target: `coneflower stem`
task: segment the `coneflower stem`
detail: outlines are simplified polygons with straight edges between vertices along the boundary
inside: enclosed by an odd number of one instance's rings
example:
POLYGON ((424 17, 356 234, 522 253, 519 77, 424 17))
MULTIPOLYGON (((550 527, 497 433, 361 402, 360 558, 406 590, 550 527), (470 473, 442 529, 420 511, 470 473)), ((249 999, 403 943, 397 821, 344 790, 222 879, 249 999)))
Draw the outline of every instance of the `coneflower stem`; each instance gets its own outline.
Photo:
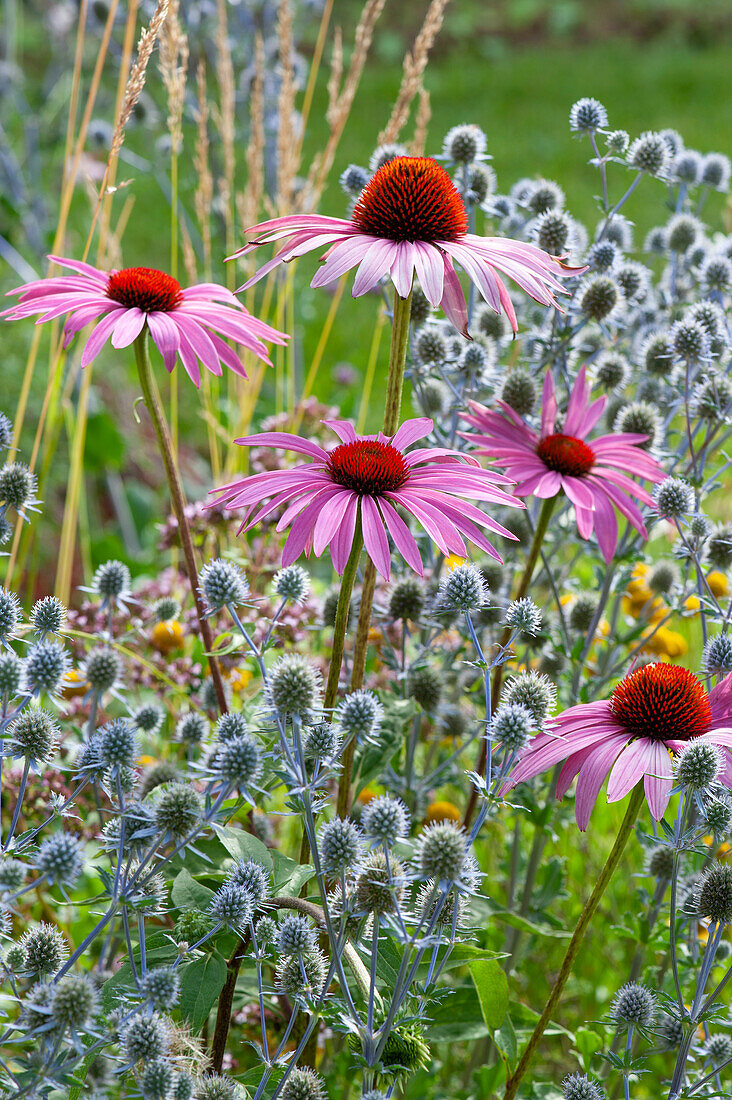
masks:
MULTIPOLYGON (((387 436, 393 436, 399 425, 411 312, 412 292, 411 288, 408 296, 402 299, 395 291, 394 300, 383 432, 387 436)), ((375 566, 369 557, 365 566, 356 636, 354 647, 350 690, 358 690, 363 686, 376 576, 375 566)), ((355 746, 352 741, 346 748, 343 757, 337 804, 339 816, 345 816, 350 808, 350 791, 351 775, 355 746)))
MULTIPOLYGON (((556 496, 544 500, 538 519, 528 557, 518 587, 513 596, 514 601, 523 598, 528 591, 540 554, 544 538, 558 497, 556 496)), ((498 706, 506 661, 502 660, 494 666, 491 688, 492 711, 495 712, 498 706)), ((467 829, 471 823, 477 801, 477 788, 472 787, 464 819, 464 825, 467 829)), ((477 774, 484 776, 487 763, 487 740, 483 739, 481 746, 476 767, 477 774)), ((497 652, 501 653, 509 643, 512 633, 512 627, 506 626, 499 640, 497 652)))
POLYGON ((504 1100, 513 1100, 534 1056, 546 1028, 558 1005, 586 932, 621 858, 636 821, 644 800, 644 784, 642 779, 634 788, 614 844, 593 890, 584 907, 576 925, 565 956, 551 992, 529 1041, 514 1072, 507 1081, 504 1100))
POLYGON ((148 348, 148 331, 146 325, 134 343, 136 362, 144 399, 154 427, 169 486, 172 508, 178 524, 178 531, 188 577, 194 601, 202 642, 207 653, 209 666, 219 708, 222 714, 228 711, 224 686, 217 658, 212 655, 214 638, 198 587, 198 575, 193 544, 186 514, 186 499, 174 455, 172 440, 164 413, 154 386, 148 348))
POLYGON ((346 634, 350 615, 352 593, 363 543, 360 508, 356 521, 351 551, 342 576, 335 618, 330 663, 324 698, 324 708, 327 718, 333 709, 336 702, 346 634))

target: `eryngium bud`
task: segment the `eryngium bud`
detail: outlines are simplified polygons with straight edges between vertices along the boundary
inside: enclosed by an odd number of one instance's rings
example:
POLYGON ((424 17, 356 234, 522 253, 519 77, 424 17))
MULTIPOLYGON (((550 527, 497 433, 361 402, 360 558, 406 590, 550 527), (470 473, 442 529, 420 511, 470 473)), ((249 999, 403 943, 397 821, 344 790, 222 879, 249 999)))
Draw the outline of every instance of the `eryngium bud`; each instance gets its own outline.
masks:
POLYGON ((28 691, 33 694, 38 694, 43 691, 50 695, 55 694, 70 667, 70 660, 69 655, 61 643, 51 640, 44 640, 38 642, 28 650, 24 666, 25 685, 28 691))
POLYGON ((566 212, 549 209, 539 215, 533 227, 533 235, 539 247, 551 255, 563 254, 566 250, 572 229, 572 220, 566 212))
POLYGON ((630 166, 642 172, 658 177, 664 175, 669 165, 670 159, 670 151, 668 145, 661 134, 647 130, 631 143, 627 153, 627 161, 630 166))
POLYGON ((455 567, 449 570, 440 582, 436 602, 437 606, 441 608, 466 612, 477 611, 485 604, 487 597, 483 575, 478 567, 473 564, 466 563, 455 567))
POLYGON ((651 850, 648 860, 648 867, 649 873, 659 880, 666 881, 670 880, 673 870, 673 851, 669 846, 663 845, 658 845, 651 850))
POLYGON ((301 566, 294 564, 283 569, 275 575, 273 582, 274 593, 281 598, 297 604, 302 604, 308 596, 310 589, 310 579, 308 574, 301 566))
POLYGON ((485 154, 487 142, 485 133, 476 124, 463 124, 452 127, 448 132, 443 141, 443 155, 450 161, 462 164, 467 164, 485 154))
POLYGON ((700 275, 702 282, 708 291, 715 291, 719 293, 726 293, 732 284, 732 262, 726 256, 712 255, 707 258, 702 265, 700 275))
POLYGON ((732 824, 732 805, 728 802, 724 800, 715 798, 709 800, 705 807, 705 818, 707 825, 713 833, 715 837, 719 838, 727 835, 732 824))
POLYGON ((679 519, 689 515, 694 511, 695 505, 694 490, 689 483, 680 478, 669 477, 654 487, 652 493, 657 512, 661 517, 671 519, 679 519))
POLYGON ((58 742, 59 728, 53 715, 48 711, 36 708, 28 708, 23 711, 8 725, 6 733, 8 739, 5 752, 12 757, 23 757, 36 766, 48 763, 54 755, 58 742))
POLYGON ((691 318, 678 320, 671 328, 669 334, 671 345, 676 355, 684 359, 695 362, 708 356, 709 339, 707 331, 701 323, 691 318))
POLYGON ((564 1100, 604 1100, 604 1094, 602 1088, 585 1075, 573 1074, 568 1076, 562 1081, 562 1085, 564 1100))
POLYGON ((277 945, 280 955, 286 955, 301 956, 314 950, 317 946, 317 932, 308 919, 300 915, 293 915, 285 918, 279 928, 277 945))
POLYGON ((444 362, 448 354, 448 345, 442 330, 432 323, 420 328, 415 337, 415 353, 420 362, 427 364, 436 364, 444 362))
POLYGON ((326 1096, 323 1079, 314 1071, 308 1067, 302 1068, 296 1067, 291 1072, 282 1089, 281 1096, 283 1100, 325 1100, 326 1096))
POLYGON ((727 924, 732 923, 732 867, 721 863, 716 863, 703 873, 695 889, 695 902, 698 915, 703 918, 707 918, 714 923, 727 924))
POLYGON ((303 753, 306 764, 311 767, 317 762, 327 762, 333 760, 337 754, 342 742, 338 733, 332 724, 325 722, 320 722, 308 727, 303 746, 303 753))
POLYGON ((400 862, 393 858, 388 862, 384 851, 374 851, 363 860, 356 878, 355 893, 357 910, 361 913, 373 914, 379 916, 395 913, 402 901, 404 888, 402 883, 403 873, 400 862))
POLYGON ((30 614, 30 621, 36 633, 42 636, 48 633, 59 634, 66 619, 67 612, 65 606, 55 596, 47 596, 35 602, 30 614))
POLYGON ((387 142, 376 147, 369 159, 369 169, 371 173, 375 173, 382 166, 397 157, 407 155, 408 151, 404 145, 394 142, 387 142))
POLYGON ((361 820, 361 826, 366 837, 371 841, 389 848, 393 846, 397 840, 406 836, 409 828, 409 814, 407 809, 401 801, 387 795, 383 795, 370 800, 363 809, 361 820))
POLYGON ((84 974, 71 973, 63 977, 55 986, 55 993, 51 1005, 51 1018, 58 1027, 77 1030, 83 1026, 95 1012, 97 1007, 97 992, 91 979, 84 974))
POLYGON ((703 232, 703 227, 699 219, 688 213, 679 213, 670 218, 666 227, 666 243, 671 251, 680 253, 685 252, 696 242, 703 232))
POLYGON ((258 742, 249 733, 240 737, 232 738, 216 749, 212 765, 215 772, 225 780, 239 787, 243 787, 255 781, 261 773, 261 755, 258 742))
POLYGON ((230 926, 241 928, 246 928, 253 912, 253 905, 251 896, 245 887, 232 883, 227 883, 218 890, 211 901, 209 911, 214 918, 230 926))
POLYGON ((507 626, 512 629, 533 636, 537 634, 541 628, 542 620, 542 613, 530 597, 524 597, 511 602, 506 611, 505 621, 507 626))
POLYGON ((536 726, 540 726, 556 704, 556 687, 545 675, 531 671, 522 670, 509 680, 502 695, 501 704, 517 704, 524 707, 529 711, 536 726))
POLYGON ((91 588, 106 600, 115 599, 129 592, 131 584, 131 579, 128 567, 122 562, 115 560, 111 560, 99 566, 94 575, 91 588))
POLYGON ((49 883, 58 883, 69 886, 73 884, 81 874, 83 869, 83 843, 70 833, 59 833, 45 838, 41 843, 35 862, 36 867, 49 883))
POLYGON ((24 969, 33 976, 41 976, 53 974, 60 968, 68 955, 68 950, 66 940, 59 930, 52 924, 41 922, 38 926, 28 929, 19 942, 24 954, 24 969))
POLYGON ((288 653, 279 658, 271 670, 269 684, 269 697, 271 705, 279 714, 304 718, 317 708, 320 700, 321 677, 319 671, 304 657, 297 653, 288 653))
POLYGON ((628 379, 628 364, 626 358, 618 353, 606 352, 597 358, 595 369, 595 378, 597 383, 607 390, 611 390, 622 387, 628 379))
POLYGON ((215 1073, 210 1073, 199 1077, 196 1082, 194 1100, 240 1100, 243 1092, 236 1080, 228 1076, 215 1073))
POLYGON ((362 847, 362 841, 360 832, 354 823, 348 819, 335 818, 322 827, 319 840, 319 848, 324 871, 327 875, 336 876, 340 875, 341 871, 352 870, 360 858, 362 847))
POLYGON ((113 688, 120 676, 122 669, 122 662, 118 654, 114 649, 107 647, 98 647, 90 652, 87 656, 83 666, 83 679, 89 683, 93 691, 101 694, 113 688))
POLYGON ((347 738, 355 738, 359 740, 374 738, 380 729, 383 716, 383 708, 376 695, 371 691, 359 689, 348 694, 337 708, 335 716, 336 722, 347 738))
POLYGON ((717 526, 709 539, 707 545, 707 557, 709 562, 713 567, 724 571, 732 565, 732 524, 717 526))
POLYGON ((704 157, 702 169, 702 183, 717 190, 722 191, 728 190, 732 168, 729 157, 720 153, 709 153, 704 157))
POLYGON ((610 1014, 616 1024, 646 1028, 651 1026, 654 1020, 656 1007, 654 994, 647 988, 635 982, 629 982, 618 991, 611 1005, 610 1014))
POLYGON ((277 968, 275 976, 275 986, 278 991, 286 994, 291 997, 305 995, 316 997, 321 991, 327 974, 327 959, 318 948, 302 956, 293 956, 282 959, 277 968))
POLYGON ((351 164, 342 172, 339 178, 340 185, 345 194, 351 197, 355 197, 361 192, 368 182, 370 175, 367 169, 355 164, 351 164))
POLYGON ((669 1015, 664 1015, 659 1022, 658 1029, 662 1047, 665 1049, 672 1049, 680 1046, 684 1036, 684 1028, 682 1020, 676 1017, 669 1015))
POLYGON ((0 653, 0 696, 4 696, 8 699, 14 698, 19 692, 22 678, 23 666, 21 661, 15 653, 9 651, 0 653))
POLYGON ((658 411, 646 401, 633 401, 622 408, 618 413, 614 421, 613 430, 619 433, 641 434, 647 437, 645 441, 637 444, 645 450, 651 450, 655 444, 660 433, 661 425, 658 411))
POLYGON ((524 705, 510 704, 500 704, 494 715, 492 725, 492 731, 495 738, 509 753, 515 753, 521 750, 528 741, 534 724, 531 712, 524 705))
POLYGON ((609 274, 594 274, 585 279, 578 290, 579 307, 584 314, 594 320, 599 321, 608 317, 619 303, 621 295, 619 285, 609 274))
POLYGON ((419 872, 423 878, 432 878, 439 882, 455 882, 460 879, 465 861, 467 838, 463 829, 454 822, 444 821, 430 825, 423 829, 418 839, 417 855, 416 859, 419 872))
POLYGON ((150 1061, 161 1057, 166 1053, 169 1043, 169 1031, 164 1021, 158 1014, 134 1016, 127 1024, 121 1036, 121 1043, 126 1057, 129 1062, 150 1061))
POLYGON ((140 794, 143 798, 153 790, 158 787, 177 779, 179 776, 179 769, 173 761, 163 760, 158 762, 144 772, 141 783, 140 794))
POLYGON ((99 732, 99 746, 100 760, 105 768, 129 767, 133 765, 139 752, 139 745, 134 725, 126 718, 115 719, 103 726, 99 732))
POLYGON ((145 1066, 138 1078, 138 1083, 143 1100, 169 1100, 175 1077, 174 1069, 171 1063, 162 1059, 155 1059, 145 1066))
POLYGON ((415 578, 406 577, 395 584, 391 594, 389 605, 389 618, 396 621, 407 621, 418 622, 424 609, 425 599, 425 592, 423 584, 415 578))
POLYGON ((139 980, 139 990, 143 997, 156 1009, 167 1011, 173 1008, 178 1002, 180 995, 180 974, 173 966, 149 969, 139 980))
POLYGON ((254 860, 247 860, 236 864, 227 877, 227 882, 241 886, 247 890, 255 906, 268 896, 270 888, 270 877, 265 867, 261 864, 254 860))
POLYGON ((141 704, 132 715, 132 720, 138 729, 147 734, 153 734, 158 732, 162 725, 164 717, 164 713, 162 709, 155 704, 151 703, 141 704))
POLYGON ((14 893, 21 888, 25 879, 27 872, 27 868, 24 862, 5 856, 0 859, 0 899, 6 895, 14 893))
POLYGON ((679 784, 696 791, 704 791, 716 782, 724 765, 722 752, 716 745, 698 740, 688 743, 675 759, 676 778, 679 784))
POLYGON ((28 466, 20 462, 5 463, 0 470, 0 502, 17 510, 35 497, 37 483, 35 475, 28 466))
POLYGON ((618 156, 625 153, 629 144, 629 136, 626 130, 616 130, 607 134, 605 138, 608 152, 618 156))
POLYGON ((228 605, 236 607, 245 602, 249 593, 249 586, 243 570, 237 564, 221 559, 214 559, 204 565, 199 574, 199 590, 206 603, 208 614, 215 613, 228 605))
POLYGON ((709 1037, 705 1044, 704 1051, 706 1055, 710 1060, 713 1065, 718 1066, 728 1062, 732 1057, 732 1036, 720 1033, 709 1037))
POLYGON ((169 622, 177 619, 180 613, 181 609, 179 601, 175 598, 171 596, 164 596, 157 600, 153 606, 152 613, 153 619, 157 622, 169 622))
POLYGON ((155 822, 158 829, 175 837, 181 837, 188 833, 200 820, 201 812, 201 802, 198 793, 191 787, 182 783, 174 783, 161 792, 155 807, 155 822))
POLYGON ((592 97, 583 97, 574 103, 570 110, 569 121, 570 129, 577 132, 592 132, 606 128, 608 124, 607 110, 601 102, 592 97))
POLYGON ((531 374, 523 368, 515 368, 506 375, 501 392, 501 399, 520 416, 527 417, 532 413, 536 404, 537 396, 536 384, 531 374))
POLYGON ((410 697, 414 699, 424 710, 430 712, 436 710, 441 700, 443 683, 439 673, 430 666, 426 665, 415 669, 410 673, 408 688, 410 697))
POLYGON ((9 417, 4 413, 0 411, 0 449, 5 450, 11 446, 13 439, 13 424, 9 417))

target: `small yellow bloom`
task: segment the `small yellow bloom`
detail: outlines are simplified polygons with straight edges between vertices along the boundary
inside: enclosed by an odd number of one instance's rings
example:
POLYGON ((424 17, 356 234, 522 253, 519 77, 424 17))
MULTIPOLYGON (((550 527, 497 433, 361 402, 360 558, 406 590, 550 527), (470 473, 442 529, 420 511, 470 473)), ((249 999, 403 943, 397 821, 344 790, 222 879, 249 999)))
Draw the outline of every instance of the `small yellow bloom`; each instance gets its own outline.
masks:
POLYGON ((366 787, 358 794, 358 802, 365 805, 378 796, 376 790, 375 792, 372 788, 366 787))
POLYGON ((149 767, 154 765, 158 763, 157 758, 146 754, 142 754, 136 761, 138 765, 145 767, 149 767))
POLYGON ((656 628, 650 627, 646 632, 647 636, 644 640, 643 651, 654 655, 667 657, 672 660, 683 656, 688 650, 688 645, 685 638, 680 633, 665 626, 656 628))
POLYGON ((62 681, 61 694, 63 698, 70 699, 74 697, 83 696, 89 688, 88 682, 84 680, 82 675, 77 669, 70 669, 65 675, 62 681))
POLYGON ((717 599, 729 595, 729 584, 728 577, 723 573, 719 571, 713 571, 708 574, 706 579, 710 590, 717 599))
POLYGON ((450 571, 454 570, 456 567, 464 565, 468 563, 468 560, 452 553, 445 560, 445 566, 450 571))
POLYGON ((446 801, 435 801, 429 804, 426 811, 424 821, 425 824, 448 821, 458 822, 462 822, 462 815, 456 806, 450 802, 446 801))
POLYGON ((690 596, 685 601, 684 606, 687 611, 695 613, 700 610, 701 604, 699 597, 695 596, 690 596))
POLYGON ((229 679, 232 690, 235 694, 240 694, 247 686, 251 680, 253 674, 248 668, 238 667, 231 670, 229 679))
POLYGON ((151 643, 156 650, 164 655, 183 647, 183 628, 181 623, 176 620, 168 620, 156 624, 152 630, 151 643))

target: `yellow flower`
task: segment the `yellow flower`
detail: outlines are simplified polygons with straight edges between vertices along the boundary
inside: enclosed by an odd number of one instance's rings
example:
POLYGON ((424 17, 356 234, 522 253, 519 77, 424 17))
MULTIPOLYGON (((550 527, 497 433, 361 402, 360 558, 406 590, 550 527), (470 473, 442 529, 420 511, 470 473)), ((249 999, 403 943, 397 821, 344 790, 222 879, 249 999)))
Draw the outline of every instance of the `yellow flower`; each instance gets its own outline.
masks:
POLYGON ((717 599, 729 595, 729 582, 726 574, 719 571, 713 571, 708 574, 706 579, 710 590, 717 599))
POLYGON ((62 697, 66 699, 70 699, 74 697, 83 696, 89 688, 88 682, 84 680, 81 673, 75 669, 70 669, 65 675, 62 682, 61 693, 62 697))
POLYGON ((684 606, 687 611, 695 613, 699 611, 701 604, 699 597, 695 596, 690 596, 685 601, 684 606))
POLYGON ((649 572, 649 566, 644 563, 640 562, 635 565, 622 602, 623 613, 637 619, 641 617, 656 621, 664 615, 667 609, 663 601, 653 594, 645 579, 649 572))
POLYGON ((375 792, 372 788, 366 787, 358 794, 358 802, 365 805, 378 796, 376 790, 375 792))
POLYGON ((429 804, 426 811, 424 821, 425 824, 447 821, 462 822, 462 816, 457 807, 449 801, 435 801, 429 804))
POLYGON ((183 626, 176 620, 168 620, 156 624, 152 630, 151 639, 152 646, 163 655, 182 648, 183 644, 183 626))
POLYGON ((445 565, 448 570, 451 571, 457 567, 468 563, 468 559, 459 556, 451 553, 445 560, 445 565))
POLYGON ((688 645, 685 638, 678 632, 673 630, 666 626, 662 626, 657 628, 649 627, 645 633, 643 651, 654 655, 667 657, 672 660, 683 656, 688 650, 688 645))
POLYGON ((248 668, 238 667, 232 669, 229 678, 232 690, 236 694, 240 694, 247 686, 251 680, 253 674, 248 668))

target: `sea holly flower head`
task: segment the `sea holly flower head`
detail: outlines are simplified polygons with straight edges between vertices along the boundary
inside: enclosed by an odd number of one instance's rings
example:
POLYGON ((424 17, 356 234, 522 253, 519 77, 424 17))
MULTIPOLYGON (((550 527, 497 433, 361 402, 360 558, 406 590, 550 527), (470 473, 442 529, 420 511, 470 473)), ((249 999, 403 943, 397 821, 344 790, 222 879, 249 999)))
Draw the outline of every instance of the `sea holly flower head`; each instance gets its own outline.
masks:
POLYGON ((575 706, 546 722, 544 730, 528 743, 504 786, 504 792, 564 760, 557 784, 557 796, 561 798, 577 777, 575 808, 577 823, 584 830, 604 780, 608 779, 607 800, 612 803, 624 797, 642 780, 650 812, 657 821, 664 816, 674 784, 672 759, 687 750, 690 743, 716 746, 721 751, 721 769, 717 777, 719 783, 732 788, 732 675, 728 675, 708 694, 702 682, 687 669, 664 663, 649 664, 626 675, 608 699, 575 706))
POLYGON ((445 555, 468 556, 464 537, 500 561, 500 556, 483 532, 484 528, 515 539, 504 527, 464 498, 521 508, 521 503, 499 486, 511 483, 500 474, 482 469, 475 458, 444 448, 406 449, 430 433, 434 423, 425 417, 404 422, 394 436, 358 436, 353 426, 347 421, 324 421, 341 442, 328 451, 310 439, 275 431, 237 439, 239 445, 273 446, 303 454, 313 460, 308 464, 258 473, 213 490, 218 501, 233 510, 244 510, 240 530, 249 530, 277 509, 284 508, 276 530, 291 528, 281 557, 284 568, 292 564, 303 552, 320 556, 329 546, 335 570, 342 575, 353 545, 357 521, 361 524, 366 551, 381 575, 389 579, 391 559, 388 535, 409 566, 421 576, 424 568, 416 541, 396 507, 412 514, 445 555))
POLYGON ((82 352, 81 367, 90 365, 108 341, 117 349, 129 347, 146 327, 163 358, 167 370, 171 373, 179 357, 186 372, 198 388, 201 380, 200 365, 215 375, 222 375, 224 366, 244 378, 248 377, 244 366, 227 341, 235 342, 269 364, 266 343, 285 344, 288 337, 251 315, 229 290, 211 282, 184 288, 171 276, 151 268, 139 267, 106 272, 79 261, 49 255, 50 260, 73 273, 27 283, 8 293, 19 296, 18 303, 0 315, 12 320, 38 315, 37 324, 65 316, 64 347, 68 346, 76 334, 88 325, 94 325, 82 352))
POLYGON ((564 492, 574 507, 579 535, 586 540, 595 532, 603 556, 608 563, 615 554, 618 536, 617 511, 646 539, 647 531, 636 501, 651 506, 654 502, 648 491, 629 476, 628 470, 643 481, 660 482, 664 476, 660 463, 642 448, 647 436, 635 433, 612 433, 591 439, 587 438, 603 414, 607 400, 606 395, 591 401, 586 369, 582 367, 573 386, 563 424, 557 425, 558 406, 552 374, 548 371, 544 383, 540 430, 531 427, 504 401, 498 401, 500 411, 493 411, 475 402, 469 402, 470 411, 462 417, 478 430, 462 436, 478 445, 477 453, 493 457, 517 483, 514 491, 517 496, 535 496, 546 500, 564 492))
POLYGON ((458 264, 496 313, 505 312, 515 332, 517 328, 516 313, 501 275, 507 275, 535 300, 546 306, 557 306, 555 293, 566 293, 558 279, 580 273, 584 268, 570 268, 535 245, 500 237, 484 237, 468 232, 468 218, 461 196, 447 172, 432 158, 397 155, 379 166, 361 192, 349 220, 312 214, 290 215, 258 223, 247 232, 254 238, 235 253, 235 257, 246 255, 263 245, 285 240, 284 247, 239 289, 246 290, 281 263, 323 248, 325 262, 311 282, 313 288, 327 285, 357 267, 353 288, 354 298, 366 293, 389 275, 400 298, 408 297, 415 276, 430 305, 441 307, 456 329, 467 335, 468 305, 454 266, 458 264))

